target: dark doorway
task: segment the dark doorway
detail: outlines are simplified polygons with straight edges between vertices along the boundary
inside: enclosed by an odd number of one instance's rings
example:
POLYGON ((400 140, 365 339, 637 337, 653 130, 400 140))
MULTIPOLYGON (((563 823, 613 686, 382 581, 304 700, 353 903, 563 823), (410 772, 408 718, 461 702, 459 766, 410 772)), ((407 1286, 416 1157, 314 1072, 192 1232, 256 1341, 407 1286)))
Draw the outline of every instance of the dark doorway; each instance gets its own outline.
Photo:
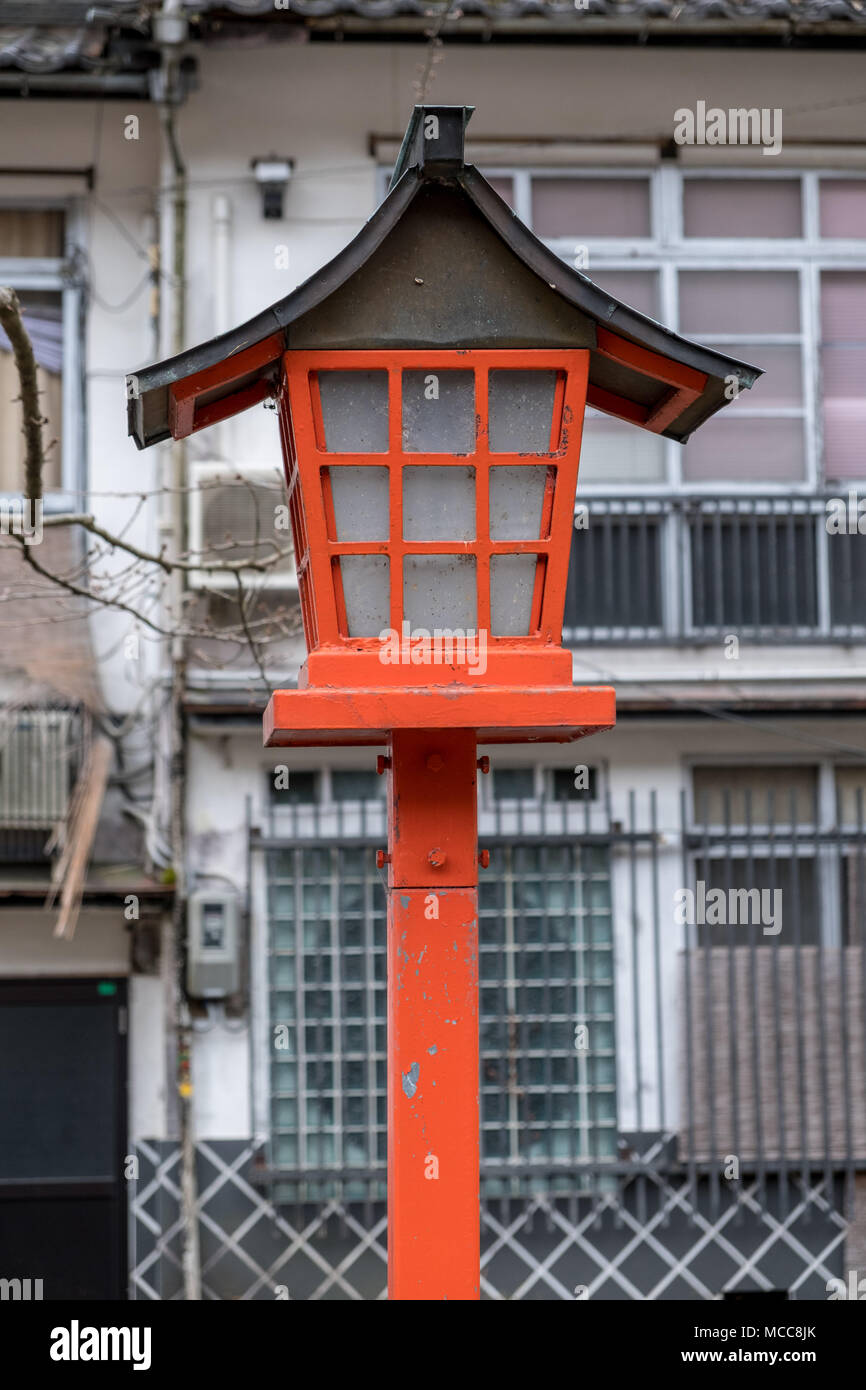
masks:
POLYGON ((0 1279, 40 1281, 43 1299, 126 1299, 126 1198, 123 1171, 127 1143, 126 1070, 127 993, 125 979, 97 978, 76 980, 0 981, 0 1242, 0 1279))

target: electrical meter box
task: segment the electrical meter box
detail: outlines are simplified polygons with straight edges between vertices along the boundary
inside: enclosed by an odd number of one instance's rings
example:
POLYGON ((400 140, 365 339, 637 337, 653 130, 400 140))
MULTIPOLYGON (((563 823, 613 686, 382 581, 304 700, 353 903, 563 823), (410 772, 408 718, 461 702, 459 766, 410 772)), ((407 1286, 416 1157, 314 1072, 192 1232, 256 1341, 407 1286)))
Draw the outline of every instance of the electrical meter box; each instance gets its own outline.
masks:
POLYGON ((212 892, 196 891, 190 895, 188 902, 187 967, 187 990, 190 996, 201 999, 222 999, 237 993, 240 987, 240 906, 237 896, 223 891, 212 892))

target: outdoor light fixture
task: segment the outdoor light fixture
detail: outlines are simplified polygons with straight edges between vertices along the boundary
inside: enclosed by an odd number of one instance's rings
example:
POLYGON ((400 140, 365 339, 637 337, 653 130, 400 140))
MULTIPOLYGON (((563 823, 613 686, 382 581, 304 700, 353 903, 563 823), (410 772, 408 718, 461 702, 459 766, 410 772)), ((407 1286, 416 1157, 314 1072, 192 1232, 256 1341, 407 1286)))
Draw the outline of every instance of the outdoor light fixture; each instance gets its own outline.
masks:
POLYGON ((680 442, 731 398, 730 381, 749 388, 760 371, 679 337, 615 299, 561 261, 528 231, 463 155, 469 107, 415 107, 386 200, 350 245, 301 287, 241 328, 128 378, 130 431, 141 448, 167 437, 181 438, 272 396, 278 404, 307 654, 296 689, 275 691, 264 718, 268 746, 379 745, 389 793, 389 844, 378 856, 388 875, 388 1106, 389 1294, 396 1299, 480 1298, 477 875, 488 859, 477 847, 477 744, 573 741, 614 725, 614 690, 572 687, 572 656, 560 643, 585 404, 680 442))
POLYGON ((281 220, 283 216, 284 195, 293 169, 293 161, 272 155, 265 158, 257 158, 251 161, 255 178, 261 189, 262 197, 262 214, 265 219, 281 220))

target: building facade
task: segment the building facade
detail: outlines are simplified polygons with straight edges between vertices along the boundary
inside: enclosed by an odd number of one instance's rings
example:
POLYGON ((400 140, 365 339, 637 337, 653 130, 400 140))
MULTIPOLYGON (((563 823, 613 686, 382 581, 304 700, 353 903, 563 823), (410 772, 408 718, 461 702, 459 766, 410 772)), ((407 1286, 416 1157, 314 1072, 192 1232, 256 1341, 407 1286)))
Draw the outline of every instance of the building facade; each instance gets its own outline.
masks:
MULTIPOLYGON (((866 942, 866 500, 866 403, 866 164, 859 71, 866 30, 855 8, 815 3, 808 15, 655 7, 462 5, 431 42, 412 5, 368 18, 362 6, 241 4, 178 6, 141 26, 71 5, 63 33, 4 17, 1 33, 0 283, 17 286, 35 350, 50 434, 39 576, 4 530, 7 627, 0 799, 0 1022, 6 1031, 8 1104, 37 1096, 0 1169, 0 1195, 12 1213, 2 1273, 44 1279, 45 1296, 176 1298, 184 1295, 184 1175, 192 1173, 203 1298, 383 1298, 386 1248, 384 886, 374 858, 387 830, 375 750, 263 750, 260 718, 270 688, 292 685, 304 654, 291 564, 237 585, 203 567, 221 552, 259 556, 283 499, 276 419, 261 405, 188 441, 139 453, 126 435, 124 375, 244 321, 301 283, 349 242, 382 199, 414 101, 476 105, 466 151, 535 235, 604 288, 680 333, 764 368, 765 375, 684 446, 590 412, 584 438, 565 621, 576 682, 617 686, 618 728, 575 747, 493 749, 480 800, 480 842, 492 855, 481 884, 482 1296, 493 1298, 704 1299, 764 1293, 823 1300, 829 1281, 866 1264, 866 942), (238 914, 237 979, 227 999, 183 1005, 175 984, 191 903, 208 895, 238 914), (151 556, 181 538, 182 586, 64 516, 82 515, 151 556), (48 1203, 72 1233, 99 1232, 90 1262, 51 1251, 48 1203), (266 208, 254 161, 291 161, 279 206, 266 208), (186 641, 164 639, 182 603, 186 641), (86 1091, 94 1109, 63 1106, 86 1091)), ((10 504, 22 491, 10 352, 0 338, 2 485, 10 504)))

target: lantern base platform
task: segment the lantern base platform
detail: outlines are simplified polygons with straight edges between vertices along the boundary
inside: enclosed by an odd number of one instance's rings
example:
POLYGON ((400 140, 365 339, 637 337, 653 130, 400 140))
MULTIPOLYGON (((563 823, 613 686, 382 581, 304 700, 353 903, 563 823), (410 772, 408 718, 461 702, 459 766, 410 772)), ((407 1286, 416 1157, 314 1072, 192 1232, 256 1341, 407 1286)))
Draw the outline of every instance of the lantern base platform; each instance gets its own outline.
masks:
POLYGON ((484 688, 450 685, 419 689, 393 688, 277 690, 272 694, 264 718, 264 742, 267 747, 369 745, 385 745, 394 729, 475 729, 478 743, 569 743, 615 726, 615 690, 611 687, 545 687, 534 689, 489 686, 484 688))

